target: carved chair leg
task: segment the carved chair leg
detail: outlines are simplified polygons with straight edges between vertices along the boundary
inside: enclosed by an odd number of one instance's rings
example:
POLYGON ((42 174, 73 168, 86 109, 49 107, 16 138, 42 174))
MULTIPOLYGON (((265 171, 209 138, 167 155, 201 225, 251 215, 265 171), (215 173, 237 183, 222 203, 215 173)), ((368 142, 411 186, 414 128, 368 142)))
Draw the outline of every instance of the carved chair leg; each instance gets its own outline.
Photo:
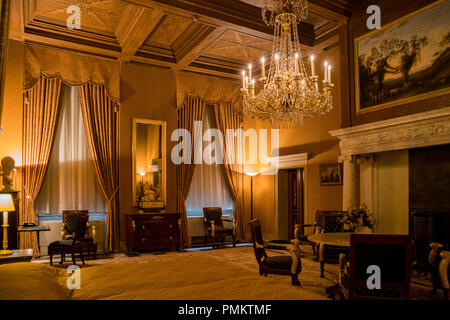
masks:
POLYGON ((84 248, 80 247, 80 257, 83 265, 85 265, 85 263, 83 253, 83 249, 84 248))
POLYGON ((53 258, 53 253, 50 249, 49 253, 50 259, 50 266, 52 266, 53 258))
POLYGON ((94 243, 94 259, 97 259, 97 243, 94 243))
POLYGON ((215 247, 215 237, 211 237, 212 248, 214 249, 215 247))
POLYGON ((260 276, 263 276, 263 272, 260 266, 259 271, 260 276))
POLYGON ((236 247, 235 237, 234 233, 232 236, 233 246, 234 247, 236 247))
POLYGON ((62 251, 60 255, 61 261, 60 259, 60 264, 64 264, 63 263, 65 260, 65 255, 62 251))
POLYGON ((75 253, 73 249, 71 253, 73 265, 76 265, 75 253))
POLYGON ((294 274, 292 274, 291 277, 291 282, 293 286, 299 286, 300 284, 300 282, 298 280, 298 273, 294 274))

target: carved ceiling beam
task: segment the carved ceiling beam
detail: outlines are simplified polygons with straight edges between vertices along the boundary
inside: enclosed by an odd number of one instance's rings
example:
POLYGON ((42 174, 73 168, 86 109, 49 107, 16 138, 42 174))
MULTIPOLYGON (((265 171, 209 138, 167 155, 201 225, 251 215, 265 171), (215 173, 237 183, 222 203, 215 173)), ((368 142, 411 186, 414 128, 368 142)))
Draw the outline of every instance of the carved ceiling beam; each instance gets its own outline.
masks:
POLYGON ((125 61, 129 61, 135 54, 163 17, 164 13, 160 10, 156 8, 152 8, 130 6, 120 22, 116 30, 116 34, 122 49, 121 57, 125 61))
MULTIPOLYGON (((261 9, 255 6, 236 0, 123 0, 129 3, 144 6, 153 6, 157 5, 170 11, 170 8, 177 8, 191 13, 195 15, 199 15, 211 19, 211 23, 217 24, 223 22, 233 25, 244 27, 248 29, 271 35, 273 35, 273 28, 266 25, 263 21, 261 15, 261 9)), ((306 23, 299 23, 299 29, 300 43, 311 47, 314 43, 314 26, 306 23)))
POLYGON ((199 57, 204 50, 217 40, 224 34, 227 29, 226 27, 217 27, 201 38, 192 39, 188 45, 185 44, 184 48, 187 53, 179 59, 177 59, 177 65, 180 69, 184 68, 188 66, 199 57))

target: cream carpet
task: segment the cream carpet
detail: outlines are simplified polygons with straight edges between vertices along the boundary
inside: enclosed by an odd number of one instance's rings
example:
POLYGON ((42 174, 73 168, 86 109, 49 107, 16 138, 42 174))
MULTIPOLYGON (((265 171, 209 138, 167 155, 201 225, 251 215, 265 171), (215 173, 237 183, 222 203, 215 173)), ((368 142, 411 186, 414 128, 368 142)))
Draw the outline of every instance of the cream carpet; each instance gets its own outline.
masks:
MULTIPOLYGON (((196 250, 180 252, 169 252, 161 254, 147 253, 139 253, 139 255, 130 257, 122 253, 114 254, 112 258, 93 260, 86 261, 87 265, 85 267, 108 264, 135 264, 160 261, 165 263, 172 261, 175 263, 181 259, 196 257, 208 258, 218 262, 246 269, 258 275, 258 266, 254 254, 252 246, 240 246, 235 248, 231 247, 226 247, 213 250, 196 250)), ((299 278, 303 290, 326 297, 325 288, 333 285, 338 282, 338 264, 325 264, 325 278, 320 278, 320 266, 313 256, 310 247, 303 247, 302 268, 299 278)), ((430 287, 422 283, 416 282, 413 277, 412 281, 410 298, 414 300, 422 300, 439 299, 441 298, 429 295, 430 287)), ((291 287, 289 276, 268 275, 268 277, 275 279, 282 285, 286 287, 291 287)), ((267 250, 268 256, 277 255, 285 255, 290 253, 282 250, 267 250)), ((53 266, 59 267, 57 263, 53 266)))

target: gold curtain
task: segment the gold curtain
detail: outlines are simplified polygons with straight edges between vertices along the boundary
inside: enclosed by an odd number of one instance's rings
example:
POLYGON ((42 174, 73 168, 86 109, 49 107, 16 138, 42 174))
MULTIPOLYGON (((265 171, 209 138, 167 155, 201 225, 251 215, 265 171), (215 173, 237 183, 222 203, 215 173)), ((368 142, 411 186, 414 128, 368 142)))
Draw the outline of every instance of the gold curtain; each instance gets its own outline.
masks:
POLYGON ((88 83, 80 86, 81 105, 86 135, 96 174, 100 187, 107 202, 108 209, 107 220, 106 248, 110 251, 115 251, 119 250, 119 200, 118 196, 119 180, 119 108, 119 104, 108 97, 104 85, 99 85, 88 83))
POLYGON ((4 92, 5 82, 6 61, 7 57, 7 50, 9 38, 9 32, 10 0, 1 0, 0 9, 0 126, 1 124, 4 92))
MULTIPOLYGON (((37 222, 34 203, 42 185, 47 169, 55 134, 58 114, 61 88, 61 80, 57 78, 47 78, 42 75, 37 83, 30 89, 24 91, 23 122, 23 146, 22 161, 23 165, 22 176, 22 183, 23 189, 22 204, 19 219, 19 223, 30 222, 37 222)), ((39 255, 39 247, 37 243, 36 233, 20 233, 20 248, 33 248, 35 255, 39 255)))
MULTIPOLYGON (((185 101, 182 107, 178 109, 178 128, 186 129, 191 135, 191 160, 189 164, 183 163, 177 165, 176 179, 177 185, 177 210, 181 213, 182 219, 181 231, 182 233, 182 240, 183 246, 188 247, 191 245, 191 240, 189 234, 187 212, 185 204, 189 191, 195 167, 194 160, 194 154, 193 150, 194 146, 194 121, 202 121, 205 105, 204 101, 198 97, 186 97, 185 101)), ((188 145, 184 145, 184 151, 188 145)), ((183 138, 183 143, 187 142, 183 138)))
POLYGON ((243 196, 243 178, 242 174, 243 170, 243 164, 238 162, 240 154, 243 158, 243 150, 238 149, 244 146, 239 143, 234 143, 229 139, 234 139, 234 137, 227 137, 226 132, 227 129, 234 129, 232 130, 242 129, 242 117, 235 111, 230 103, 219 103, 214 105, 213 111, 216 126, 223 134, 226 140, 222 146, 224 162, 223 166, 225 179, 231 196, 235 203, 234 217, 235 217, 237 225, 236 226, 238 239, 244 239, 244 219, 243 196), (226 159, 234 159, 234 161, 227 161, 226 159))

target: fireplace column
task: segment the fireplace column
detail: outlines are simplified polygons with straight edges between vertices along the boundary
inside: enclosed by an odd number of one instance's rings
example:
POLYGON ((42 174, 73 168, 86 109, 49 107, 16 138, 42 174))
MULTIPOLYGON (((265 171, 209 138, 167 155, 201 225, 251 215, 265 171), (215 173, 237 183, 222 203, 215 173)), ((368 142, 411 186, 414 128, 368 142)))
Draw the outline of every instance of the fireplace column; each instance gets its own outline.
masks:
POLYGON ((356 169, 356 157, 352 155, 345 155, 339 157, 339 162, 343 163, 343 210, 357 208, 357 192, 356 169))

